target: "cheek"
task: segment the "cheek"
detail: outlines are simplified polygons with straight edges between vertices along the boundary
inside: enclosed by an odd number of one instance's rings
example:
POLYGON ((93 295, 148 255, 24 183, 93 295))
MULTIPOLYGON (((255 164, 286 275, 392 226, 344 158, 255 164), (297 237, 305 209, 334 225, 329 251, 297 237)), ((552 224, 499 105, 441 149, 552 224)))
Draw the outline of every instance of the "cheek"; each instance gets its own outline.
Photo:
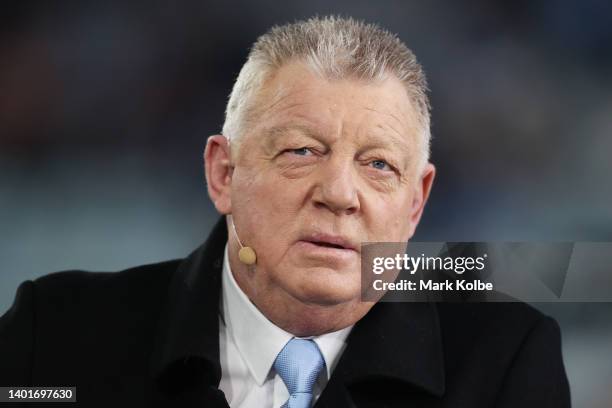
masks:
MULTIPOLYGON (((295 218, 299 212, 304 202, 308 190, 306 182, 301 180, 288 180, 282 177, 264 176, 254 180, 246 194, 250 194, 252 206, 258 208, 258 212, 265 217, 267 222, 273 222, 278 225, 295 218)), ((291 225, 285 225, 286 228, 291 225)))
POLYGON ((275 247, 277 251, 285 245, 292 232, 301 207, 305 200, 306 189, 304 189, 305 183, 272 177, 264 172, 251 172, 258 175, 254 177, 242 177, 239 173, 232 186, 232 201, 235 219, 241 221, 245 228, 241 235, 245 235, 244 240, 250 242, 259 251, 270 252, 271 258, 276 258, 275 247))
POLYGON ((364 210, 365 219, 367 220, 370 232, 373 237, 372 241, 383 242, 401 242, 407 240, 411 226, 411 210, 412 194, 406 191, 396 194, 377 194, 369 197, 368 203, 364 210))

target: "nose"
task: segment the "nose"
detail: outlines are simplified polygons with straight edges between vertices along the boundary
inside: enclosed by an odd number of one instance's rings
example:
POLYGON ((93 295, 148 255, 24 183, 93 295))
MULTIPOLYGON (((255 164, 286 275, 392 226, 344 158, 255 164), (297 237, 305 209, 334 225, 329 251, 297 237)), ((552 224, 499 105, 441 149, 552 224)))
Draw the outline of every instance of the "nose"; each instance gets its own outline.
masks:
POLYGON ((313 200, 315 207, 327 209, 337 215, 345 214, 350 215, 359 211, 360 207, 360 201, 354 171, 352 160, 344 160, 338 158, 336 159, 331 159, 319 168, 318 180, 313 193, 313 200))

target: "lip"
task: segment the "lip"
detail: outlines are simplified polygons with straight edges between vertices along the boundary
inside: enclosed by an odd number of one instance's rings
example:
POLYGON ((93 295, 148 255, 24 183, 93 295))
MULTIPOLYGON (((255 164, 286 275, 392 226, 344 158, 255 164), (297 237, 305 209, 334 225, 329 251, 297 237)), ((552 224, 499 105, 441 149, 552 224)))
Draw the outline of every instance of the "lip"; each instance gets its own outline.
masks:
POLYGON ((318 246, 318 247, 339 250, 348 250, 352 251, 359 252, 359 246, 353 241, 345 236, 322 233, 316 232, 318 233, 313 233, 307 234, 301 237, 300 240, 306 243, 318 246))

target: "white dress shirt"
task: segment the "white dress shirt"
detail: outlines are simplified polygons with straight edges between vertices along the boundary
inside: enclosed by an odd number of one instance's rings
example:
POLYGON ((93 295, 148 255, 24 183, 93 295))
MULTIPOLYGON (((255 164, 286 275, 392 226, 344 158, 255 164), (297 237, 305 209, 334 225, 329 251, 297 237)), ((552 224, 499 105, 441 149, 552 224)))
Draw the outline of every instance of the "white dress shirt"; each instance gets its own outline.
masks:
MULTIPOLYGON (((265 317, 248 298, 236 283, 230 268, 226 244, 224 255, 222 278, 221 312, 219 329, 220 359, 222 374, 219 389, 223 391, 231 408, 278 408, 288 400, 289 393, 284 383, 273 367, 277 355, 289 340, 295 336, 278 327, 265 317)), ((345 346, 345 340, 352 328, 352 326, 338 331, 310 338, 317 344, 325 360, 326 368, 320 375, 314 388, 313 405, 326 384, 345 346)))

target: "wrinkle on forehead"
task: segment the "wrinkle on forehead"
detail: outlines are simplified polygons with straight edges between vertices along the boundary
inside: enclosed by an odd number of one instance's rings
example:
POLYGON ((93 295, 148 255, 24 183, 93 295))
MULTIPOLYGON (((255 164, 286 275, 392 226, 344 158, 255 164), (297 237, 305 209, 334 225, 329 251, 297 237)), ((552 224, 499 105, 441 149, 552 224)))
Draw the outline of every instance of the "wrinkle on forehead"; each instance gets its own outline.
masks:
MULTIPOLYGON (((305 103, 300 101, 296 102, 291 102, 291 100, 287 106, 282 106, 282 103, 289 99, 294 98, 300 95, 309 91, 308 89, 297 89, 299 90, 291 89, 287 90, 280 87, 274 94, 273 97, 267 99, 271 99, 270 103, 266 104, 265 101, 262 106, 255 110, 261 115, 264 115, 269 112, 274 111, 275 108, 281 105, 277 112, 279 112, 303 105, 305 103)), ((267 98, 259 98, 259 100, 263 99, 265 100, 267 98)))
MULTIPOLYGON (((375 112, 379 114, 388 116, 395 120, 400 126, 401 127, 407 126, 403 123, 402 123, 401 119, 396 116, 395 114, 391 113, 384 112, 373 108, 368 107, 364 107, 364 109, 370 111, 375 112)), ((405 135, 401 131, 397 130, 394 126, 389 123, 385 123, 385 125, 392 130, 399 136, 405 135)), ((375 126, 384 130, 384 126, 379 123, 375 126)))
POLYGON ((335 133, 340 132, 353 122, 352 129, 361 128, 366 134, 370 132, 390 135, 397 146, 409 152, 412 143, 418 144, 419 125, 412 101, 399 80, 390 77, 373 82, 350 79, 328 79, 314 73, 303 63, 291 63, 276 70, 266 81, 258 93, 251 117, 252 121, 251 132, 259 133, 258 128, 266 132, 273 127, 280 127, 273 132, 278 135, 287 130, 290 125, 297 125, 301 122, 309 126, 299 125, 297 130, 312 136, 313 131, 319 134, 331 131, 335 133), (386 120, 377 119, 366 124, 358 123, 366 119, 366 112, 384 116, 386 120), (405 94, 397 93, 392 89, 401 89, 405 94), (358 113, 359 108, 365 110, 362 114, 358 113), (366 92, 369 87, 374 92, 366 92), (390 91, 380 88, 389 87, 390 91), (363 129, 369 125, 373 125, 368 129, 363 129), (377 87, 382 92, 376 92, 377 87))
MULTIPOLYGON (((283 75, 285 70, 297 64, 302 65, 296 62, 288 63, 280 67, 273 70, 267 77, 256 94, 253 98, 254 102, 250 109, 249 117, 262 116, 273 110, 288 99, 295 97, 310 91, 309 87, 296 87, 296 81, 286 82, 288 81, 277 81, 278 77, 283 75)), ((296 102, 280 109, 280 111, 292 108, 300 105, 300 102, 296 102)))

